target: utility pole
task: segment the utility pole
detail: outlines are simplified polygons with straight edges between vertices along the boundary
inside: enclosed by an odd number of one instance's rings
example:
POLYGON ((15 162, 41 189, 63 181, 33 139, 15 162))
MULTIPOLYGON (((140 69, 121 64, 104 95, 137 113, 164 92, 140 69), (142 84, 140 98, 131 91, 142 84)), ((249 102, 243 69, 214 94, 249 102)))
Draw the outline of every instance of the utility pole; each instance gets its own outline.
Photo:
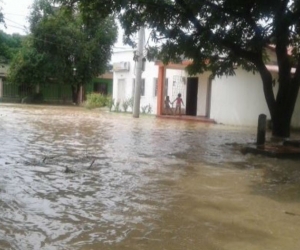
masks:
POLYGON ((135 89, 134 98, 133 117, 135 118, 139 118, 140 110, 140 105, 141 89, 143 61, 144 38, 144 27, 141 27, 138 34, 138 46, 137 57, 136 74, 135 89))

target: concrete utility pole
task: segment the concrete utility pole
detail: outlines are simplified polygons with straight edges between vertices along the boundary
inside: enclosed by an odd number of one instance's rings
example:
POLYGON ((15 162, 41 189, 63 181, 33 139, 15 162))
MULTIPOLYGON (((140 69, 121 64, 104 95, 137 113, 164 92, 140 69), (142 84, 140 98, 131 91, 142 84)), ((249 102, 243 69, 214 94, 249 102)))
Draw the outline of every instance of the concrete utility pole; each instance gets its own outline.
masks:
POLYGON ((145 28, 141 27, 138 34, 138 46, 137 57, 136 74, 135 89, 134 98, 133 117, 135 118, 139 118, 140 110, 140 105, 141 89, 142 75, 143 59, 144 39, 144 29, 145 28))

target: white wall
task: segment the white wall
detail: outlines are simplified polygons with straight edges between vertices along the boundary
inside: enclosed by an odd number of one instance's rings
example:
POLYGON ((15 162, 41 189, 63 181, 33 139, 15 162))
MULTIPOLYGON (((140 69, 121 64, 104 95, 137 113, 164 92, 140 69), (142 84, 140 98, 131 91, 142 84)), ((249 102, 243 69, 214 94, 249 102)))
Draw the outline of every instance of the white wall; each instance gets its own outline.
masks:
POLYGON ((133 50, 129 50, 125 51, 112 53, 112 64, 119 62, 125 62, 125 61, 130 63, 130 71, 113 72, 113 98, 117 101, 121 101, 119 102, 125 101, 120 99, 121 98, 119 97, 124 95, 126 99, 131 97, 132 87, 132 77, 134 69, 133 52, 133 50), (122 80, 124 80, 125 88, 125 94, 119 93, 118 87, 118 83, 122 80))
POLYGON ((211 118, 216 120, 216 122, 231 125, 256 126, 257 124, 259 114, 266 114, 268 120, 270 117, 263 91, 262 81, 259 74, 253 74, 240 69, 236 71, 236 75, 228 77, 224 76, 220 78, 215 78, 212 83, 211 112, 211 118))

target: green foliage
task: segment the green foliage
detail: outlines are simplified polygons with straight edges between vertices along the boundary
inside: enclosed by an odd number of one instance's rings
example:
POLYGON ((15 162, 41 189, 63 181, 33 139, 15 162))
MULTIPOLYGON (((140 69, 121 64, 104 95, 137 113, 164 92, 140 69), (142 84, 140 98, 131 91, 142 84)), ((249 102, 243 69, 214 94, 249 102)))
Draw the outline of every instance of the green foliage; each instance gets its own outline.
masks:
MULTIPOLYGON (((104 18, 97 16, 90 20, 85 19, 86 23, 83 22, 83 14, 76 8, 72 9, 62 6, 53 6, 51 0, 35 0, 32 6, 31 13, 29 18, 31 34, 26 40, 22 50, 15 57, 11 68, 10 77, 12 82, 34 85, 40 83, 57 84, 68 83, 74 86, 75 91, 79 91, 79 86, 88 83, 95 77, 105 72, 111 56, 112 47, 117 37, 117 28, 113 16, 108 16, 104 18)), ((73 93, 75 97, 79 93, 73 93)))
POLYGON ((17 83, 21 85, 25 82, 28 87, 32 87, 42 82, 46 82, 49 79, 55 75, 55 70, 51 68, 48 62, 49 56, 46 54, 39 53, 32 45, 32 38, 28 37, 25 42, 22 49, 16 54, 11 63, 8 78, 9 76, 9 81, 13 83, 17 83))
POLYGON ((152 112, 152 108, 150 104, 148 105, 142 106, 141 109, 142 114, 151 114, 152 112))
MULTIPOLYGON (((298 19, 300 12, 300 0, 288 1, 275 0, 271 5, 268 0, 249 0, 241 1, 235 0, 213 1, 202 1, 180 0, 176 1, 166 0, 78 0, 79 7, 83 12, 84 17, 107 16, 112 13, 119 12, 119 17, 125 32, 124 40, 133 45, 132 35, 136 33, 142 25, 151 30, 151 37, 154 42, 159 41, 159 45, 149 46, 149 57, 159 59, 166 63, 171 61, 176 62, 180 61, 184 58, 193 60, 193 64, 187 68, 191 74, 211 71, 213 75, 234 74, 235 66, 240 66, 249 71, 257 70, 261 60, 267 60, 264 51, 268 44, 282 42, 285 47, 292 45, 298 48, 296 56, 299 56, 300 47, 299 39, 300 23, 298 19)), ((55 0, 70 6, 75 2, 70 0, 55 0)))
POLYGON ((124 100, 126 101, 123 101, 122 105, 124 112, 127 112, 129 105, 129 100, 124 100))
POLYGON ((134 102, 134 98, 132 97, 128 100, 128 104, 131 109, 132 110, 133 110, 134 102))
POLYGON ((114 111, 116 112, 120 112, 121 111, 120 106, 120 101, 116 101, 115 105, 113 106, 115 107, 114 111))
POLYGON ((9 63, 10 61, 14 56, 14 55, 18 53, 22 46, 22 42, 24 39, 24 37, 20 35, 16 34, 12 34, 12 35, 7 34, 2 31, 0 31, 0 62, 3 63, 9 63))
POLYGON ((107 107, 109 108, 109 112, 110 110, 111 112, 114 105, 114 98, 113 100, 112 96, 108 96, 107 99, 107 107))
POLYGON ((85 103, 85 107, 89 109, 98 108, 108 106, 110 97, 108 97, 105 95, 97 93, 91 93, 86 95, 87 99, 85 103))

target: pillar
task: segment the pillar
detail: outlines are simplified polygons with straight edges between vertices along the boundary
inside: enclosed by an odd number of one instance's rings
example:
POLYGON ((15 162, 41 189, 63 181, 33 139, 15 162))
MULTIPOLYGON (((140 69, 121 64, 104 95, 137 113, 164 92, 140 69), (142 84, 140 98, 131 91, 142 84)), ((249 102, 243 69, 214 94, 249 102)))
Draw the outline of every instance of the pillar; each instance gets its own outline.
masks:
POLYGON ((165 66, 159 66, 158 77, 157 97, 157 115, 161 115, 163 114, 164 104, 164 89, 165 77, 165 73, 166 71, 165 66))

